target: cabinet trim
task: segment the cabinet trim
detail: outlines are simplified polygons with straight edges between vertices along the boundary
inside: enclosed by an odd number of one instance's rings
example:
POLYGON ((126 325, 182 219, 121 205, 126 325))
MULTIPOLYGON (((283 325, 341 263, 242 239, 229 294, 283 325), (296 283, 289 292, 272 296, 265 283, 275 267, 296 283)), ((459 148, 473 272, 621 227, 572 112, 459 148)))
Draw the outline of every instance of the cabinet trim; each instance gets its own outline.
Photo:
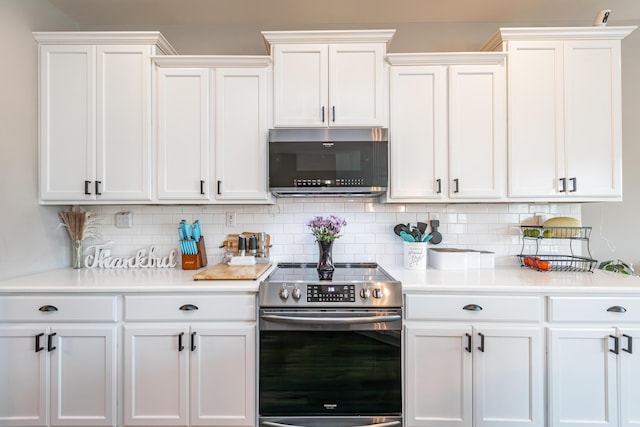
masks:
POLYGON ((175 49, 165 38, 159 31, 113 31, 79 32, 75 31, 63 32, 32 32, 33 36, 39 44, 53 44, 57 45, 66 44, 72 45, 87 44, 103 44, 107 43, 123 45, 127 44, 140 45, 144 44, 155 45, 164 53, 168 55, 175 55, 178 53, 175 49))
POLYGON ((381 30, 333 30, 289 31, 263 31, 262 34, 268 54, 271 54, 271 48, 273 44, 282 43, 324 43, 328 44, 333 43, 384 43, 388 46, 397 30, 383 29, 381 30))
POLYGON ((534 27, 512 28, 500 28, 481 48, 482 51, 488 51, 500 49, 503 42, 518 40, 527 40, 533 38, 540 40, 556 40, 585 39, 594 38, 601 39, 620 40, 624 38, 637 28, 637 26, 592 27, 534 27))

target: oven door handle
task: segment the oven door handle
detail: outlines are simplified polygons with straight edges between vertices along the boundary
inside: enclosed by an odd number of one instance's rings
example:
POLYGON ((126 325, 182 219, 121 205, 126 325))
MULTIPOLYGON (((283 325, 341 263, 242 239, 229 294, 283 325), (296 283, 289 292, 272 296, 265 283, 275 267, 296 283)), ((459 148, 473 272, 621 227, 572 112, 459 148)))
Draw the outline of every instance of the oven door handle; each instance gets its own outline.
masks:
MULTIPOLYGON (((400 421, 389 421, 391 422, 377 423, 365 425, 358 425, 352 427, 390 427, 402 425, 400 421)), ((309 426, 304 426, 291 424, 287 424, 269 421, 263 421, 261 424, 265 426, 272 427, 307 427, 309 426)))
MULTIPOLYGON (((282 323, 305 324, 364 324, 369 323, 392 322, 401 320, 401 315, 370 316, 362 317, 315 317, 291 316, 267 314, 264 314, 260 317, 265 320, 282 323)), ((377 423, 375 426, 379 426, 377 423)))

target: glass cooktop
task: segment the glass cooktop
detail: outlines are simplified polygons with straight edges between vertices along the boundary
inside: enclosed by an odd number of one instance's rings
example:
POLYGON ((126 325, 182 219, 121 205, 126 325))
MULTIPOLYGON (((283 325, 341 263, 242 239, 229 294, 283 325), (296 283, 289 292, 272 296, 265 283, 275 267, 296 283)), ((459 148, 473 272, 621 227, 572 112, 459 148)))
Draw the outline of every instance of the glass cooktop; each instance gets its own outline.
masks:
POLYGON ((331 282, 350 283, 395 282, 396 280, 375 263, 334 263, 335 269, 330 280, 322 280, 316 268, 318 266, 314 263, 279 263, 277 267, 266 280, 271 283, 324 283, 331 282))

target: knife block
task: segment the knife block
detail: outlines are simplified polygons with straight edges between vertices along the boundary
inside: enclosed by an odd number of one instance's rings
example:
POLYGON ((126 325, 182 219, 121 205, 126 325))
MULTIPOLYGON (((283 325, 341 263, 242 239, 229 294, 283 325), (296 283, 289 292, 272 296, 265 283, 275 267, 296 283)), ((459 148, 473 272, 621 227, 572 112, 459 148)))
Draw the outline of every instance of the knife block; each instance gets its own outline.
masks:
POLYGON ((199 269, 207 265, 206 247, 205 248, 204 236, 202 236, 196 244, 198 253, 194 255, 188 254, 182 254, 182 269, 187 270, 194 270, 199 269))

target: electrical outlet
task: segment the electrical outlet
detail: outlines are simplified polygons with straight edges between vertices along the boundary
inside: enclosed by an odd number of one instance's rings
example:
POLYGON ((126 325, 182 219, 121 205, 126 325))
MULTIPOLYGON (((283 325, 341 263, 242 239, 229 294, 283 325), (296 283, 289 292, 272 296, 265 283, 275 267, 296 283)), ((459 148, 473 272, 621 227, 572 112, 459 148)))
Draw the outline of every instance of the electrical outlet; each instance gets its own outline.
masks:
POLYGON ((226 215, 226 226, 229 227, 235 227, 236 225, 236 213, 234 212, 227 212, 226 215))
POLYGON ((116 218, 116 227, 119 228, 132 228, 133 226, 133 219, 132 212, 119 212, 115 214, 116 218))

